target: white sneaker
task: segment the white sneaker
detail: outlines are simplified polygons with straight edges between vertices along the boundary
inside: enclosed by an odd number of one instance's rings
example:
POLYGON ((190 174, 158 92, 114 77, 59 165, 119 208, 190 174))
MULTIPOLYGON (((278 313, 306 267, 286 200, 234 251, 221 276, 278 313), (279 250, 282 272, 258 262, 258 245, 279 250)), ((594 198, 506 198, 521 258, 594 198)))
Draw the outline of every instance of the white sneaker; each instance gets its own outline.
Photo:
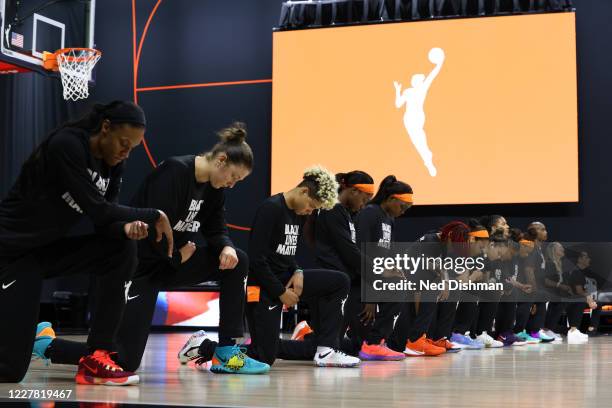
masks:
POLYGON ((551 330, 544 330, 544 334, 548 336, 548 337, 552 337, 556 340, 553 341, 553 343, 559 343, 563 342, 563 338, 560 334, 556 333, 551 330))
POLYGON ((200 357, 198 350, 200 346, 207 337, 206 331, 200 330, 195 333, 190 337, 182 348, 179 352, 177 356, 181 364, 186 364, 190 361, 194 360, 200 357))
POLYGON ((493 339, 486 331, 477 337, 477 340, 484 344, 486 349, 487 348, 500 348, 504 346, 503 342, 493 339))
POLYGON ((573 330, 569 330, 567 336, 567 340, 568 344, 584 344, 588 342, 588 336, 583 333, 582 333, 577 329, 573 330))
POLYGON ((346 354, 341 351, 326 347, 319 347, 315 355, 314 360, 315 365, 319 367, 345 367, 347 368, 360 366, 359 365, 361 361, 359 358, 350 356, 346 354))

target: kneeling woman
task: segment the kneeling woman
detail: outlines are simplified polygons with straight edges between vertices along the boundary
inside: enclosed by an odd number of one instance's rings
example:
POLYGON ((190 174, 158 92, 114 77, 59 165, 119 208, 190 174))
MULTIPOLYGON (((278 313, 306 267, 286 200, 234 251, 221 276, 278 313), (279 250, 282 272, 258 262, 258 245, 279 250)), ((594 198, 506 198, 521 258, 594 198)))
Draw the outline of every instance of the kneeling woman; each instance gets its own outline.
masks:
MULTIPOLYGON (((219 343, 215 350, 215 358, 211 371, 218 373, 254 374, 267 372, 270 366, 247 357, 236 344, 235 339, 243 337, 243 317, 245 300, 245 284, 248 271, 248 259, 245 253, 235 248, 228 235, 224 213, 224 190, 232 187, 250 174, 253 164, 253 156, 250 146, 245 142, 246 132, 242 124, 238 123, 219 132, 220 141, 208 153, 168 158, 147 177, 132 200, 132 204, 139 207, 152 206, 162 209, 168 216, 173 227, 175 241, 180 250, 175 251, 170 259, 163 250, 165 246, 150 236, 148 240, 141 241, 138 250, 138 268, 134 279, 125 285, 126 309, 119 329, 118 340, 121 364, 131 370, 136 370, 140 364, 144 352, 159 290, 196 285, 205 281, 220 280, 220 314, 219 343), (192 242, 199 231, 207 242, 207 247, 197 246, 192 242)), ((70 363, 75 361, 55 359, 60 349, 72 349, 71 355, 78 357, 78 349, 73 344, 59 343, 53 341, 43 353, 56 363, 70 363)), ((195 338, 191 343, 196 350, 200 345, 195 338)))

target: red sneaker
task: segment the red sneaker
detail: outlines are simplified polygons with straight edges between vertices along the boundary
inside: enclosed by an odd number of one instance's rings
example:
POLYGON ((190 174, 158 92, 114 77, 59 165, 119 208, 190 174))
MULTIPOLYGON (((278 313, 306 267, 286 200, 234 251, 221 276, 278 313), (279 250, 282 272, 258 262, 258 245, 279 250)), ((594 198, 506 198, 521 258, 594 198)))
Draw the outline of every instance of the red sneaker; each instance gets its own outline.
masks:
POLYGON ((97 350, 92 354, 81 358, 79 362, 78 371, 75 379, 77 384, 98 385, 106 385, 117 386, 135 384, 139 383, 139 376, 132 372, 125 371, 113 361, 109 352, 105 350, 97 350))

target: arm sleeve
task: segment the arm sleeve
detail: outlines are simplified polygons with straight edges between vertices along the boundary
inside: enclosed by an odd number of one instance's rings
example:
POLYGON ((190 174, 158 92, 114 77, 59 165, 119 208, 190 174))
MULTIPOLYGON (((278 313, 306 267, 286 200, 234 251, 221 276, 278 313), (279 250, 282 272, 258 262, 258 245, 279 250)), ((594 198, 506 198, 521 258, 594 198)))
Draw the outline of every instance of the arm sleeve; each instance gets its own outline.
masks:
POLYGON ((260 284, 273 298, 277 298, 285 292, 285 287, 271 269, 267 259, 271 252, 270 243, 276 219, 280 217, 280 209, 276 208, 273 204, 267 202, 258 210, 253 223, 249 241, 249 251, 250 271, 260 284))
POLYGON ((143 209, 128 207, 107 201, 100 193, 94 184, 87 170, 86 155, 85 148, 74 138, 61 137, 59 134, 50 142, 48 150, 49 165, 56 173, 57 177, 86 215, 90 217, 95 225, 102 226, 118 221, 130 221, 141 220, 153 224, 159 217, 159 212, 152 208, 143 209))
MULTIPOLYGON (((356 245, 358 249, 364 248, 363 245, 367 243, 374 244, 378 242, 378 233, 377 228, 379 225, 379 220, 376 213, 368 208, 366 208, 359 213, 356 220, 356 245)), ((370 248, 372 253, 363 250, 363 258, 360 258, 360 262, 365 268, 365 273, 366 282, 369 282, 374 276, 372 273, 374 265, 373 258, 382 254, 378 247, 370 248)))
POLYGON ((220 251, 223 248, 227 246, 234 248, 234 245, 229 236, 229 232, 227 227, 225 218, 224 197, 222 197, 218 204, 208 217, 201 221, 202 225, 200 229, 201 233, 210 246, 220 251))
MULTIPOLYGON (((119 199, 119 194, 122 182, 122 177, 124 166, 123 162, 113 172, 109 186, 106 195, 106 199, 108 202, 117 204, 119 199)), ((128 223, 124 221, 118 221, 107 225, 101 226, 96 226, 96 232, 99 234, 118 239, 128 239, 124 231, 124 226, 128 223)))

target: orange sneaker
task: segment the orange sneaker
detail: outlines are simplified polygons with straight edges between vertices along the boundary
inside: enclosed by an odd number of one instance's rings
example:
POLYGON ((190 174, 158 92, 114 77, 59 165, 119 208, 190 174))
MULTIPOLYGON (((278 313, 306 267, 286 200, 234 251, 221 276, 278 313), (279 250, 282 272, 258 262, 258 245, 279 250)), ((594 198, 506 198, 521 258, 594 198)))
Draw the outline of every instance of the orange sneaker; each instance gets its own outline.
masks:
POLYGON ((404 353, 394 351, 388 348, 386 344, 384 339, 378 344, 369 345, 364 341, 358 356, 365 361, 372 361, 376 360, 381 361, 397 361, 405 359, 404 353))
POLYGON ((414 342, 407 341, 406 348, 404 351, 404 355, 412 357, 423 356, 436 356, 445 353, 446 349, 433 344, 431 340, 427 339, 424 333, 419 339, 414 342))
POLYGON ((305 336, 309 334, 313 333, 313 331, 306 321, 301 321, 301 322, 297 324, 295 328, 291 337, 291 340, 303 341, 305 336))
POLYGON ((139 383, 139 376, 132 372, 125 371, 113 361, 109 352, 105 350, 96 350, 93 354, 80 358, 76 380, 77 384, 98 385, 106 385, 117 386, 135 384, 139 383))
POLYGON ((442 339, 435 341, 428 339, 427 340, 429 343, 435 346, 443 348, 449 353, 453 353, 461 351, 461 348, 456 347, 450 342, 445 338, 442 338, 442 339))

